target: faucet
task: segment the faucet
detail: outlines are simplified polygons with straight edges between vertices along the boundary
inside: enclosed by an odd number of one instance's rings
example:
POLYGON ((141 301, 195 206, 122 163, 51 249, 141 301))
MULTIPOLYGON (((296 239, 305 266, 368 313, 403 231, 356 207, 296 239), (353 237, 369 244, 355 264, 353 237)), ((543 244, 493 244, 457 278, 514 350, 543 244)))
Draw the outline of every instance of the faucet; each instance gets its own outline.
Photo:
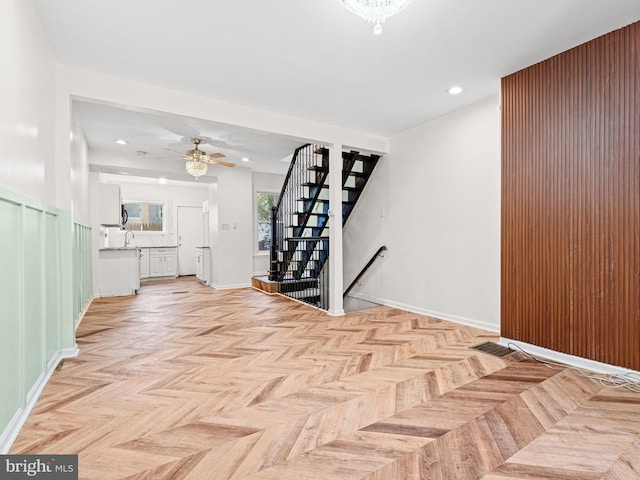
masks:
POLYGON ((135 238, 133 231, 128 230, 125 234, 124 245, 126 248, 129 244, 129 240, 127 236, 129 234, 131 234, 132 238, 135 238))

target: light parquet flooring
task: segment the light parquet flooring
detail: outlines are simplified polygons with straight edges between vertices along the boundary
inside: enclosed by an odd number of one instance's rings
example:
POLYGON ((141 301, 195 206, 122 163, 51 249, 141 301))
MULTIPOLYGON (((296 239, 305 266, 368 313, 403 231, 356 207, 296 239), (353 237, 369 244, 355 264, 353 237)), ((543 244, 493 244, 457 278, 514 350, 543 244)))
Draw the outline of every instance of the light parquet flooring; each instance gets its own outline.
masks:
POLYGON ((216 291, 189 278, 145 284, 137 296, 94 300, 77 332, 80 355, 55 372, 13 447, 12 453, 79 453, 80 479, 324 480, 453 479, 602 479, 640 479, 640 395, 622 390, 604 390, 597 382, 556 371, 517 355, 499 359, 467 347, 497 338, 492 333, 386 307, 379 307, 335 317, 290 300, 249 289, 216 291))

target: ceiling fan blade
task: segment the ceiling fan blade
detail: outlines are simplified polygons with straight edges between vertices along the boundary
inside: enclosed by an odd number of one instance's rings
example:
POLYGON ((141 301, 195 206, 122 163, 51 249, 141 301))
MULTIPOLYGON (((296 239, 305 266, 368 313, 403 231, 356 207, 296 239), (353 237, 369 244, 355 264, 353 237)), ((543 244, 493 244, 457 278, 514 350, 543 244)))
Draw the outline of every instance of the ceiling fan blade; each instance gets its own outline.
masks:
POLYGON ((210 159, 223 158, 225 157, 225 155, 221 153, 213 153, 205 155, 206 159, 210 159))
POLYGON ((227 167, 234 167, 237 166, 233 163, 221 161, 209 158, 202 161, 206 162, 205 163, 227 167))

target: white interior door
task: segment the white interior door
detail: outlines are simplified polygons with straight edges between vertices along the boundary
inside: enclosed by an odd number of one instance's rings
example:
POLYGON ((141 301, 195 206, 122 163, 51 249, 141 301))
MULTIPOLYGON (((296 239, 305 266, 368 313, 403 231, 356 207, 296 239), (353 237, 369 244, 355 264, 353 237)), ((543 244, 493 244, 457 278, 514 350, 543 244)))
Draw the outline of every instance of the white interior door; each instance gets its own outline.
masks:
POLYGON ((177 211, 178 256, 178 273, 180 276, 189 275, 195 275, 196 271, 196 246, 202 246, 204 237, 203 214, 202 207, 178 206, 177 211))

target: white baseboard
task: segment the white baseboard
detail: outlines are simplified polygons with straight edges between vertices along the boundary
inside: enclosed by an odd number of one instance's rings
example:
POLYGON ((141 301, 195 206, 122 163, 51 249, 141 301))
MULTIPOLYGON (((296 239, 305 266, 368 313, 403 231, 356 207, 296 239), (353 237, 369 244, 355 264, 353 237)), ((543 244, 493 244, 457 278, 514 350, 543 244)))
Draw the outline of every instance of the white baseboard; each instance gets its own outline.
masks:
POLYGON ((77 330, 94 299, 94 297, 92 297, 85 305, 77 319, 75 325, 75 329, 77 330))
POLYGON ((392 301, 387 300, 384 301, 384 305, 432 317, 457 323, 464 325, 482 329, 492 332, 499 333, 500 329, 500 325, 496 325, 486 322, 468 318, 443 313, 392 301))
POLYGON ((251 283, 244 284, 228 285, 218 285, 211 283, 210 282, 209 286, 217 290, 223 290, 240 289, 253 287, 251 283))
POLYGON ((16 412, 4 431, 0 436, 0 454, 7 454, 25 422, 29 414, 24 415, 24 409, 19 408, 16 412))
POLYGON ((295 298, 291 297, 288 296, 279 292, 276 292, 272 295, 276 295, 291 301, 293 301, 306 306, 312 308, 329 315, 332 316, 340 316, 338 315, 331 315, 328 311, 314 305, 307 303, 295 298))
POLYGON ((61 350, 54 355, 48 363, 47 371, 41 375, 28 392, 24 408, 19 408, 5 429, 0 435, 0 454, 7 454, 20 431, 37 402, 37 401, 60 361, 67 358, 72 358, 77 356, 79 352, 77 345, 73 347, 61 350))
POLYGON ((503 346, 507 347, 511 344, 516 346, 528 353, 537 357, 541 357, 556 362, 602 374, 612 374, 623 375, 632 373, 640 376, 640 372, 617 366, 612 365, 567 354, 523 342, 501 337, 498 343, 503 346))
POLYGON ((356 293, 350 292, 347 297, 350 297, 365 301, 372 303, 375 303, 381 305, 385 305, 385 300, 374 296, 363 293, 357 292, 356 293))
POLYGON ((73 347, 62 349, 60 353, 60 358, 61 360, 70 358, 74 358, 78 356, 79 352, 79 348, 78 347, 75 343, 73 347))

